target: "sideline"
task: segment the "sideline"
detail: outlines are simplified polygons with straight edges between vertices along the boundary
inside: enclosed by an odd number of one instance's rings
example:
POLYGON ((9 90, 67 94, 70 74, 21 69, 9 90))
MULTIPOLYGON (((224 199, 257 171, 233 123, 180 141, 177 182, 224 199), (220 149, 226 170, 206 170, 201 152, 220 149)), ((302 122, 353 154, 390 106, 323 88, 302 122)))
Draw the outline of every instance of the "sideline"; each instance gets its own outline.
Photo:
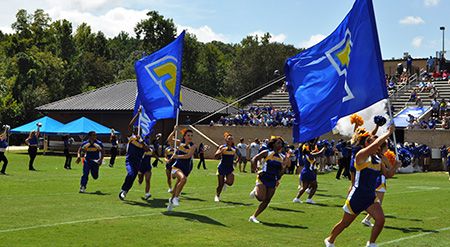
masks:
POLYGON ((378 246, 382 246, 391 244, 396 243, 401 241, 415 238, 428 235, 430 234, 434 234, 449 230, 450 230, 450 227, 446 227, 444 228, 438 229, 433 232, 428 232, 415 235, 401 238, 392 240, 390 241, 379 243, 378 246))

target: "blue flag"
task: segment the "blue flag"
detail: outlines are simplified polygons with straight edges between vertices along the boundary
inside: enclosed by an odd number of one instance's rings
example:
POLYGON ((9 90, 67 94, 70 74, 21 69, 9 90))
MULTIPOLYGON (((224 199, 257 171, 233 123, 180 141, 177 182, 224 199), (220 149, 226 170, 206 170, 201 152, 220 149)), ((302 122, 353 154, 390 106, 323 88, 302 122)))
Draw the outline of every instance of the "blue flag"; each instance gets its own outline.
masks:
POLYGON ((176 118, 177 110, 180 106, 181 73, 182 67, 182 56, 185 32, 183 31, 178 38, 165 47, 159 50, 154 53, 139 60, 135 64, 135 68, 137 80, 138 97, 146 113, 150 119, 155 120, 172 118, 176 118))
POLYGON ((336 125, 339 119, 368 107, 381 100, 388 97, 385 80, 383 63, 381 55, 372 2, 371 0, 356 0, 355 4, 342 22, 335 31, 319 43, 312 47, 287 60, 285 66, 286 77, 290 100, 295 116, 293 135, 294 142, 304 142, 331 131, 336 125))

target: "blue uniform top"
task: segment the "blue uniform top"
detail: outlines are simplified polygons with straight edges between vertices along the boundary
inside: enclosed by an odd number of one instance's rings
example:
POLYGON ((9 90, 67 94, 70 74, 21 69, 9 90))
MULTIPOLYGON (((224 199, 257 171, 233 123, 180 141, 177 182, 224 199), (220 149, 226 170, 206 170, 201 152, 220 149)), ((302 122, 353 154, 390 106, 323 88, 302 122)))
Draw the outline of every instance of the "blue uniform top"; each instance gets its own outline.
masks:
MULTIPOLYGON (((181 143, 176 152, 177 155, 183 155, 188 154, 190 149, 193 145, 193 143, 185 144, 187 143, 181 143)), ((180 166, 178 165, 185 166, 190 166, 191 160, 191 158, 177 158, 175 162, 175 166, 180 166)))
POLYGON ((303 173, 314 172, 314 168, 315 160, 312 156, 308 155, 304 155, 303 158, 303 162, 304 166, 301 172, 303 173))
POLYGON ((8 143, 6 138, 4 139, 0 139, 0 152, 4 152, 7 147, 8 147, 8 143))
POLYGON ((227 146, 226 144, 221 146, 220 147, 220 148, 227 147, 227 149, 222 153, 221 160, 219 164, 219 166, 233 166, 234 158, 236 154, 236 148, 233 146, 227 146))
POLYGON ((264 164, 262 168, 262 171, 266 173, 277 177, 280 175, 284 158, 285 158, 283 154, 279 153, 275 153, 274 151, 269 151, 265 160, 264 164))
POLYGON ((356 171, 354 187, 360 190, 368 192, 374 192, 377 187, 377 180, 380 175, 381 171, 381 159, 375 156, 370 156, 363 162, 359 164, 355 162, 355 167, 356 171))
POLYGON ((360 146, 352 146, 351 154, 350 167, 350 172, 356 173, 355 163, 355 159, 356 153, 362 149, 360 146))
POLYGON ((84 141, 81 145, 81 149, 85 152, 85 159, 90 160, 97 160, 100 158, 100 154, 103 148, 103 145, 101 141, 97 140, 92 143, 88 141, 84 141))
POLYGON ((117 139, 113 139, 111 142, 112 147, 117 147, 118 146, 118 142, 117 139))
POLYGON ((28 141, 29 145, 32 146, 36 146, 38 143, 38 139, 36 135, 33 135, 28 141))
POLYGON ((144 144, 142 140, 138 137, 134 135, 132 135, 129 139, 127 146, 126 159, 126 163, 139 164, 144 154, 144 144))

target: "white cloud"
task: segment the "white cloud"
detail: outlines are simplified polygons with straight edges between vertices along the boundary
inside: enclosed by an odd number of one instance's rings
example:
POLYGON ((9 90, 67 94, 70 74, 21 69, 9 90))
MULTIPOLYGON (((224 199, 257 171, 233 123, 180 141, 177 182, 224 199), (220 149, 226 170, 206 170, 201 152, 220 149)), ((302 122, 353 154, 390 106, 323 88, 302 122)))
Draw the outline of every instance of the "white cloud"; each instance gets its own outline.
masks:
POLYGON ((439 4, 440 0, 424 0, 424 5, 427 6, 435 6, 439 4))
POLYGON ((200 42, 204 42, 205 43, 213 41, 213 40, 225 42, 228 42, 228 38, 223 34, 214 32, 210 27, 206 25, 196 28, 188 26, 178 25, 177 26, 177 30, 180 34, 183 30, 187 30, 187 32, 194 34, 200 42))
POLYGON ((416 36, 418 37, 414 37, 411 43, 411 45, 415 48, 420 48, 422 45, 424 38, 423 36, 416 36))
POLYGON ((0 26, 0 30, 4 33, 13 33, 13 31, 11 27, 9 26, 0 26))
MULTIPOLYGON (((279 34, 274 34, 270 33, 271 36, 270 41, 271 42, 275 42, 282 43, 286 40, 287 36, 284 34, 283 33, 279 34)), ((253 36, 258 35, 256 36, 260 37, 264 36, 266 32, 260 31, 262 30, 257 30, 247 35, 253 36)))
POLYGON ((418 17, 412 16, 407 16, 399 21, 400 24, 411 25, 416 25, 425 23, 425 22, 421 17, 417 16, 418 17))
POLYGON ((146 14, 149 10, 133 10, 120 7, 116 7, 108 11, 102 15, 95 15, 91 13, 74 10, 66 10, 59 8, 53 8, 47 11, 53 20, 66 19, 74 23, 74 31, 78 25, 84 22, 91 26, 93 32, 102 31, 108 37, 115 37, 120 31, 124 31, 134 36, 134 27, 139 21, 146 18, 146 14))
POLYGON ((326 36, 322 34, 315 34, 310 37, 309 40, 304 41, 300 42, 299 47, 302 48, 308 48, 312 46, 313 46, 321 41, 326 38, 326 36))
POLYGON ((58 8, 66 10, 79 11, 85 12, 86 11, 94 11, 104 9, 109 9, 120 6, 121 1, 119 0, 63 0, 65 1, 57 0, 45 0, 48 4, 50 6, 54 8, 58 8))

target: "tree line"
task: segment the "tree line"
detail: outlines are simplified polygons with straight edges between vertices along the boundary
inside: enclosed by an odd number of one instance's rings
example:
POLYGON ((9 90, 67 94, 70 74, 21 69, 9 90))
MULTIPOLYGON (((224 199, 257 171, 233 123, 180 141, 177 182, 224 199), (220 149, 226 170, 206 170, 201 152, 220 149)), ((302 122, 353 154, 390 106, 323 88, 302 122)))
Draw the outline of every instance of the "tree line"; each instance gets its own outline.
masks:
MULTIPOLYGON (((113 38, 107 38, 103 32, 93 32, 88 24, 83 23, 74 30, 71 22, 65 19, 53 21, 46 12, 39 8, 32 13, 22 9, 17 12, 15 22, 11 25, 13 33, 7 34, 0 31, 0 122, 15 126, 37 118, 40 114, 34 110, 38 106, 123 80, 135 78, 134 62, 146 54, 150 54, 166 45, 175 39, 177 32, 173 19, 166 18, 155 11, 148 11, 146 18, 137 23, 134 28, 134 36, 122 31, 113 38)), ((268 32, 262 36, 246 36, 240 43, 232 44, 216 41, 202 43, 192 34, 186 33, 183 60, 183 85, 206 94, 226 101, 230 101, 272 79, 274 70, 283 71, 284 61, 289 57, 297 54, 300 50, 290 45, 270 41, 271 36, 268 32)))

